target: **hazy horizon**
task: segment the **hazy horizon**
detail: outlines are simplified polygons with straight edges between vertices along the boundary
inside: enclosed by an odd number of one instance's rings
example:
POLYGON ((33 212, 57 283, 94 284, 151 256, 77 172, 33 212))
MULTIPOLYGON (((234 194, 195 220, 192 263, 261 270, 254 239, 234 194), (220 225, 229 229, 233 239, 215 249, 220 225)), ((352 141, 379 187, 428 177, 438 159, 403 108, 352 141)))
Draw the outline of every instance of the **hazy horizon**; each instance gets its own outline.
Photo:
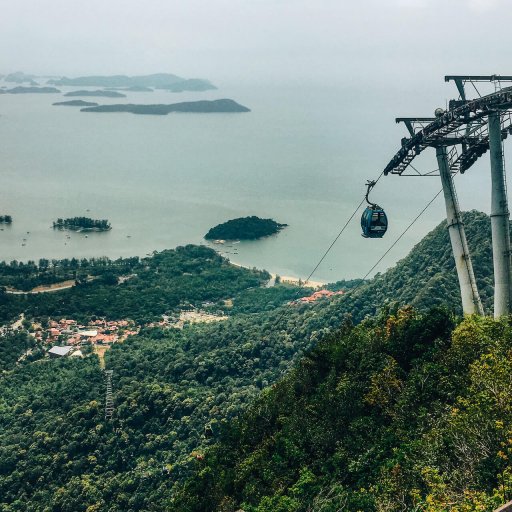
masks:
POLYGON ((510 69, 507 36, 511 13, 505 12, 507 0, 454 0, 448 4, 438 0, 365 0, 354 2, 328 0, 313 2, 302 0, 260 0, 252 3, 214 0, 207 3, 191 0, 184 3, 148 0, 142 8, 138 2, 90 0, 87 5, 63 0, 22 0, 4 4, 0 21, 0 74, 19 70, 40 75, 141 74, 168 72, 187 77, 207 78, 215 82, 277 84, 329 83, 333 85, 356 85, 369 88, 390 83, 411 84, 437 80, 445 74, 469 73, 478 74, 507 73, 510 69), (491 27, 484 40, 477 37, 482 28, 491 27))

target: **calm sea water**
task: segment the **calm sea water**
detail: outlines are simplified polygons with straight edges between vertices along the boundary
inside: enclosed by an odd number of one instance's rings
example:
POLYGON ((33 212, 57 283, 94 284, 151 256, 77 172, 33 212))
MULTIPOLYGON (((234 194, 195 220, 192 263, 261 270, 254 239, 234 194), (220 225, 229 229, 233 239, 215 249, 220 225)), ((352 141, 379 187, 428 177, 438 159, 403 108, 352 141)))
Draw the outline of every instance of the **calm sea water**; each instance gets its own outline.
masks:
MULTIPOLYGON (((81 113, 77 107, 55 107, 51 103, 68 99, 59 94, 0 95, 0 213, 13 215, 14 224, 0 231, 0 260, 49 258, 140 255, 189 243, 204 243, 203 236, 210 227, 232 218, 249 215, 267 216, 290 225, 277 236, 220 248, 233 262, 303 278, 308 275, 362 198, 366 179, 375 178, 397 149, 404 130, 394 124, 395 115, 429 115, 432 99, 427 95, 418 100, 417 91, 365 89, 355 85, 335 87, 298 85, 285 87, 232 86, 222 83, 219 90, 202 93, 130 93, 127 99, 95 98, 98 103, 168 103, 198 99, 231 98, 253 110, 245 114, 173 114, 162 116, 81 113), (54 218, 80 216, 109 219, 114 229, 107 233, 84 234, 55 231, 50 227, 54 218), (407 112, 406 103, 419 108, 414 112, 407 112)), ((365 240, 360 236, 359 213, 312 278, 329 281, 363 276, 439 188, 438 178, 414 179, 387 177, 382 179, 372 198, 387 208, 391 229, 383 240, 365 240)), ((400 258, 444 217, 442 201, 437 201, 375 271, 382 271, 400 258)), ((461 183, 460 198, 468 201, 467 208, 488 208, 481 189, 488 184, 485 169, 461 183)), ((434 160, 424 163, 435 168, 434 160)))

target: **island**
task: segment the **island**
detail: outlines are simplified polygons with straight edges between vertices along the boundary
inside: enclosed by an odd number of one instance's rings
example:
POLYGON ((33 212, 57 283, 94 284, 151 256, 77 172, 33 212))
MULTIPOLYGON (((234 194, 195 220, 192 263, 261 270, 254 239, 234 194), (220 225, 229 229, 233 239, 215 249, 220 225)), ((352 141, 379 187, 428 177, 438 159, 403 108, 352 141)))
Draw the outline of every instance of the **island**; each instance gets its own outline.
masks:
POLYGON ((4 90, 5 93, 15 94, 34 93, 60 93, 60 90, 54 87, 46 87, 24 86, 18 86, 13 88, 4 90))
MULTIPOLYGON (((153 88, 170 90, 195 91, 213 90, 217 88, 207 80, 201 79, 187 79, 168 73, 159 73, 155 74, 136 76, 117 75, 111 76, 85 76, 74 78, 61 77, 63 78, 49 80, 48 84, 60 86, 87 86, 109 88, 153 88)), ((134 91, 139 89, 130 89, 134 91)))
POLYGON ((126 97, 126 95, 116 91, 108 90, 80 90, 76 91, 72 91, 63 95, 68 97, 83 96, 105 97, 116 98, 126 97))
POLYGON ((177 93, 187 91, 196 91, 198 92, 216 89, 210 82, 200 79, 189 79, 164 87, 165 91, 166 90, 177 93))
POLYGON ((19 71, 17 72, 11 73, 5 76, 4 80, 7 82, 12 82, 20 84, 26 82, 31 83, 29 84, 34 85, 34 79, 37 78, 35 75, 30 74, 26 74, 23 72, 19 71))
POLYGON ((53 229, 66 229, 76 231, 95 231, 97 232, 108 231, 112 228, 108 220, 97 220, 85 217, 75 217, 73 218, 68 218, 64 219, 60 218, 53 222, 53 229))
POLYGON ((0 224, 11 224, 12 222, 12 216, 8 215, 0 215, 0 224))
POLYGON ((220 99, 211 101, 205 100, 190 102, 185 102, 170 104, 155 104, 149 105, 127 104, 102 105, 95 107, 82 108, 80 112, 105 112, 109 113, 116 112, 126 112, 135 114, 150 115, 166 115, 172 112, 199 113, 235 113, 250 112, 250 109, 237 103, 230 99, 220 99))
POLYGON ((111 90, 123 91, 132 92, 153 92, 153 89, 149 87, 141 86, 134 85, 134 86, 119 88, 121 87, 109 87, 106 89, 111 90))
POLYGON ((248 217, 233 219, 218 225, 208 231, 208 233, 203 237, 207 240, 255 240, 275 234, 282 230, 288 224, 282 224, 277 222, 272 219, 263 219, 256 216, 250 216, 248 217))
POLYGON ((98 104, 99 103, 85 101, 81 100, 69 100, 71 101, 57 102, 52 104, 55 106, 77 106, 84 107, 97 106, 98 104))

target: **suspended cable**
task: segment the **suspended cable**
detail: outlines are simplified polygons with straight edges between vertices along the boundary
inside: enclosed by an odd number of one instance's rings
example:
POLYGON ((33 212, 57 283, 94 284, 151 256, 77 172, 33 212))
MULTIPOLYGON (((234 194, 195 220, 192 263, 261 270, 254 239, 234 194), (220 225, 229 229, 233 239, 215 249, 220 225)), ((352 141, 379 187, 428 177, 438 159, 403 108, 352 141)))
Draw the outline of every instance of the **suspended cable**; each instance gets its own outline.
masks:
MULTIPOLYGON (((442 192, 442 189, 435 194, 435 195, 426 205, 415 218, 406 228, 393 243, 378 260, 365 275, 362 279, 364 281, 379 264, 387 255, 401 239, 414 224, 442 192)), ((355 291, 356 287, 355 289, 349 291, 355 291)))
MULTIPOLYGON (((362 205, 366 200, 366 195, 365 195, 349 217, 339 232, 328 247, 315 266, 308 276, 305 281, 299 280, 299 285, 297 291, 295 300, 299 295, 302 289, 307 286, 308 282, 332 249, 345 230, 356 214, 362 205)), ((277 325, 286 314, 288 311, 283 309, 281 313, 278 317, 274 322, 273 326, 277 325)), ((376 185, 383 175, 385 171, 382 171, 374 182, 376 185)))

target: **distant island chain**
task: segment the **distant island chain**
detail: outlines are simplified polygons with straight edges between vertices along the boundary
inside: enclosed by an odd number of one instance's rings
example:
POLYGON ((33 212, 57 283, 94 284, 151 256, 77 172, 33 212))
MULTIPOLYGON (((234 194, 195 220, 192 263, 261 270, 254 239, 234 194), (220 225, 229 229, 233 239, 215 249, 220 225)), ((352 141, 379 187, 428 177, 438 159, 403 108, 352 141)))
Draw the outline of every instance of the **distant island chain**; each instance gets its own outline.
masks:
MULTIPOLYGON (((28 94, 60 94, 66 97, 126 98, 128 93, 148 93, 158 89, 170 92, 176 92, 192 91, 199 92, 217 89, 208 80, 200 79, 186 79, 167 73, 138 76, 126 76, 122 75, 108 76, 86 76, 75 78, 59 77, 46 80, 46 86, 41 86, 34 80, 37 76, 18 72, 7 75, 2 80, 7 83, 12 82, 20 84, 10 88, 4 85, 0 86, 0 94, 6 95, 11 94, 23 95, 28 94), (54 86, 69 87, 78 86, 83 88, 69 91, 62 91, 54 86), (92 87, 103 87, 101 89, 92 89, 92 87), (91 89, 86 89, 82 87, 91 87, 91 89)), ((173 112, 206 114, 211 113, 241 113, 250 112, 250 109, 231 99, 224 98, 213 100, 203 100, 172 103, 155 103, 151 104, 127 103, 101 105, 95 102, 85 101, 81 99, 53 102, 53 106, 70 106, 81 107, 80 112, 115 113, 129 113, 143 115, 166 115, 173 112)))

